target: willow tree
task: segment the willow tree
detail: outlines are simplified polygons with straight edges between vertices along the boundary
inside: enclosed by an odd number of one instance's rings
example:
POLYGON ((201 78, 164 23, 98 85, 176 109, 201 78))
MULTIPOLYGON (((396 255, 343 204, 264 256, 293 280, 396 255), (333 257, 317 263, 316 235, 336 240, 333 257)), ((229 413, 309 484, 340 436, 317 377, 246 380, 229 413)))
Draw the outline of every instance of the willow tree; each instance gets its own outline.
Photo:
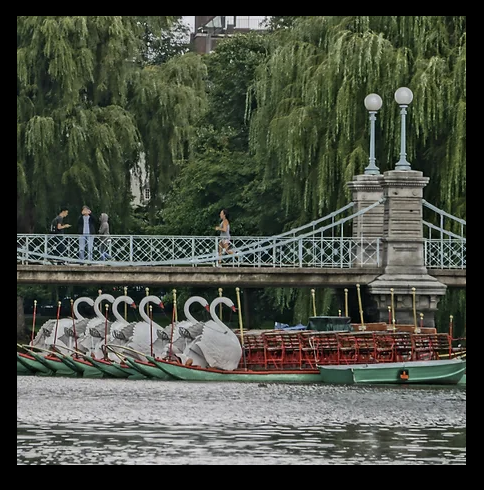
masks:
POLYGON ((466 17, 433 16, 312 16, 295 21, 292 29, 281 30, 274 36, 271 53, 266 64, 260 67, 254 93, 258 105, 251 124, 251 148, 266 165, 266 178, 276 175, 283 177, 283 197, 286 208, 295 206, 303 210, 305 218, 319 216, 335 209, 348 201, 347 183, 368 165, 368 114, 363 104, 365 96, 376 91, 382 98, 383 106, 378 115, 376 157, 381 171, 391 170, 399 159, 400 145, 400 111, 393 97, 397 87, 407 86, 414 92, 414 99, 407 114, 407 157, 413 168, 432 178, 426 198, 432 203, 464 218, 465 213, 466 163, 466 17))
POLYGON ((130 183, 131 175, 139 163, 141 154, 145 153, 148 166, 161 158, 159 152, 153 157, 150 152, 158 150, 146 144, 149 127, 160 127, 159 118, 170 119, 172 131, 158 133, 157 139, 166 138, 162 146, 169 148, 174 155, 185 145, 187 116, 193 100, 185 95, 188 90, 201 91, 200 75, 194 76, 196 80, 192 87, 181 84, 175 69, 169 68, 163 76, 156 70, 144 64, 146 32, 167 29, 178 16, 141 17, 129 16, 17 16, 17 230, 22 231, 44 231, 61 204, 79 208, 85 201, 96 209, 108 212, 118 223, 117 231, 122 233, 126 220, 120 219, 129 215, 131 198, 130 183), (146 96, 147 84, 139 81, 149 79, 157 85, 157 78, 163 78, 162 97, 146 96), (152 116, 142 121, 139 116, 144 111, 152 116), (138 104, 132 113, 134 99, 138 104))
MULTIPOLYGON (((271 36, 272 44, 266 63, 259 67, 252 93, 257 108, 252 115, 250 134, 251 149, 265 166, 265 179, 281 178, 282 208, 298 211, 302 223, 326 214, 349 202, 350 198, 347 182, 365 171, 369 157, 368 114, 363 103, 365 95, 376 92, 383 98, 383 108, 378 112, 376 154, 377 164, 382 172, 393 169, 400 153, 400 111, 393 97, 397 87, 407 86, 414 92, 414 99, 408 110, 406 150, 413 169, 421 171, 431 179, 425 196, 432 204, 465 219, 466 163, 466 19, 462 16, 313 16, 296 19, 288 29, 279 29, 271 36)), ((306 310, 305 301, 301 300, 295 308, 296 312, 306 310)))
POLYGON ((161 208, 165 196, 172 187, 174 180, 183 164, 190 155, 194 139, 195 125, 203 114, 206 106, 205 80, 206 68, 200 56, 193 53, 189 53, 172 59, 160 66, 150 66, 139 72, 133 81, 132 92, 128 106, 131 114, 133 114, 140 132, 151 198, 148 207, 150 224, 154 224, 157 210, 161 208))

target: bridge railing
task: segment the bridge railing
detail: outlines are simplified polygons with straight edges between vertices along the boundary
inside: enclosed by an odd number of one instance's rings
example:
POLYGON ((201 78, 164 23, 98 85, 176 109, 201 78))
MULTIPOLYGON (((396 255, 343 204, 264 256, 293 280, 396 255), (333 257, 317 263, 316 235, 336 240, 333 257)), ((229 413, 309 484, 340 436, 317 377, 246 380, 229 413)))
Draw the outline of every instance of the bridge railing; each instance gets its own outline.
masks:
POLYGON ((466 269, 466 221, 450 214, 423 200, 423 208, 427 210, 434 222, 423 219, 422 223, 427 237, 424 241, 424 256, 425 266, 430 269, 466 269))
POLYGON ((441 238, 439 239, 424 239, 424 260, 426 268, 431 269, 466 269, 466 239, 446 238, 441 238))
MULTIPOLYGON (((86 260, 79 260, 79 235, 55 235, 17 234, 17 261, 23 263, 51 264, 61 262, 71 264, 95 263, 109 265, 140 266, 192 266, 217 265, 219 237, 193 236, 155 236, 133 235, 111 235, 108 241, 105 237, 93 236, 93 260, 89 260, 86 252, 86 260), (101 244, 107 246, 108 260, 101 261, 101 244), (64 247, 63 251, 59 252, 59 245, 64 247)), ((223 264, 235 267, 311 267, 336 268, 377 267, 381 265, 381 242, 380 238, 368 239, 360 239, 341 237, 325 237, 321 236, 293 237, 289 240, 282 241, 274 237, 232 237, 234 255, 222 255, 223 264)), ((451 238, 424 239, 424 259, 426 268, 451 269, 466 269, 466 239, 451 238)))
MULTIPOLYGON (((108 238, 100 236, 93 236, 93 258, 89 261, 86 248, 84 261, 79 258, 79 235, 57 235, 17 234, 17 261, 24 263, 34 263, 49 264, 61 262, 71 264, 97 263, 107 265, 140 266, 187 266, 218 265, 218 253, 219 237, 191 236, 112 235, 108 238), (105 246, 109 258, 105 261, 101 261, 101 246, 105 246)), ((310 236, 292 237, 285 240, 275 237, 231 237, 233 255, 225 254, 221 258, 225 265, 236 267, 322 267, 329 268, 374 267, 380 265, 381 249, 380 239, 360 239, 340 237, 326 237, 320 236, 310 236)))
MULTIPOLYGON (((219 260, 234 267, 307 267, 338 268, 375 267, 381 266, 381 238, 355 238, 346 236, 353 219, 370 211, 384 202, 383 198, 351 214, 354 203, 350 203, 326 216, 278 235, 267 237, 232 237, 232 253, 218 258, 219 237, 195 236, 165 236, 127 235, 93 236, 93 258, 85 254, 86 260, 79 259, 79 235, 31 234, 17 234, 17 261, 24 263, 38 263, 47 264, 60 262, 73 264, 100 263, 107 265, 146 266, 185 266, 218 265, 219 260), (101 252, 104 248, 109 259, 102 261, 101 252)), ((464 269, 466 265, 466 255, 465 220, 457 218, 423 201, 423 206, 438 217, 431 222, 422 219, 422 225, 428 229, 428 237, 424 239, 424 263, 427 268, 452 269, 464 269), (451 230, 445 228, 449 221, 451 230)))

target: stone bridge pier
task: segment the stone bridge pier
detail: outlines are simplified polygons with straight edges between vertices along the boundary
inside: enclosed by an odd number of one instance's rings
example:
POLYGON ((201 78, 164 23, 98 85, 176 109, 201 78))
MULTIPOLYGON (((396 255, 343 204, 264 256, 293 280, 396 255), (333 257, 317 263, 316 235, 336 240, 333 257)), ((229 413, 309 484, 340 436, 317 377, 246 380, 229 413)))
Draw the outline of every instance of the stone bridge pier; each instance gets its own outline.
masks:
POLYGON ((393 314, 397 324, 414 324, 414 296, 418 323, 422 313, 424 326, 435 327, 435 314, 439 301, 446 294, 446 285, 429 275, 424 263, 423 216, 423 188, 429 183, 429 178, 423 176, 422 172, 411 170, 392 170, 381 175, 358 175, 348 185, 352 192, 357 211, 363 209, 383 197, 384 203, 355 218, 353 225, 353 237, 358 238, 373 238, 382 237, 382 254, 381 261, 385 272, 367 286, 367 294, 371 297, 378 312, 378 321, 388 321, 388 307, 392 305, 393 297, 393 314))

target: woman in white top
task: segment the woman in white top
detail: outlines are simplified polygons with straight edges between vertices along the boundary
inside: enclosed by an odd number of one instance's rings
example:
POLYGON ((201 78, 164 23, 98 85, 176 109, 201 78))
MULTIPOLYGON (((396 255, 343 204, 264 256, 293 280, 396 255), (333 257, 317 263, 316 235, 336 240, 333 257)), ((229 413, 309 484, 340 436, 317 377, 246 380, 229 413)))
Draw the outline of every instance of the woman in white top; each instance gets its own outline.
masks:
MULTIPOLYGON (((220 239, 218 247, 219 251, 219 256, 221 256, 224 252, 228 254, 233 254, 233 250, 230 250, 230 229, 229 214, 227 209, 222 209, 220 212, 220 217, 221 221, 220 225, 215 227, 215 231, 220 231, 220 239)), ((218 261, 219 265, 221 264, 221 260, 218 261)))

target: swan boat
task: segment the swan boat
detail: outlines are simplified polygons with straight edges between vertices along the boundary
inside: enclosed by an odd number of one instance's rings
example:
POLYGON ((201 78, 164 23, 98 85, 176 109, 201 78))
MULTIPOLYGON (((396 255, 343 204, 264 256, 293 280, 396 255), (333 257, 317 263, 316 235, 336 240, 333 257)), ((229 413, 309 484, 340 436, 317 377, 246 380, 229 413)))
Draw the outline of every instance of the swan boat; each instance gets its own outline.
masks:
MULTIPOLYGON (((217 317, 215 309, 220 304, 224 304, 235 310, 235 305, 229 298, 223 297, 215 298, 209 306, 207 300, 198 296, 193 296, 187 300, 184 306, 184 312, 187 320, 179 322, 173 322, 161 332, 161 338, 165 340, 162 350, 161 356, 157 357, 151 353, 143 352, 139 359, 133 358, 132 353, 128 348, 128 355, 122 357, 123 361, 146 376, 158 379, 175 379, 158 366, 157 360, 167 358, 175 358, 182 362, 200 364, 204 366, 211 364, 227 369, 234 369, 239 363, 242 353, 239 338, 217 317), (211 312, 212 320, 205 322, 197 321, 190 312, 190 307, 195 301, 211 312)), ((141 353, 135 351, 135 355, 141 353)))
MULTIPOLYGON (((105 295, 94 302, 96 317, 76 343, 76 349, 67 346, 73 342, 59 342, 56 350, 52 344, 52 323, 43 333, 45 349, 31 346, 22 353, 18 353, 17 374, 22 375, 34 374, 48 376, 111 377, 134 379, 174 379, 196 381, 221 381, 305 383, 327 382, 325 376, 332 372, 335 380, 339 377, 348 381, 351 368, 361 374, 373 372, 373 378, 398 382, 441 384, 437 368, 446 365, 456 368, 459 363, 447 363, 454 357, 451 339, 448 334, 375 331, 352 332, 304 331, 261 331, 235 332, 227 327, 216 315, 216 306, 224 304, 236 311, 233 302, 228 298, 215 298, 208 308, 208 302, 200 297, 188 298, 184 308, 186 320, 161 327, 145 314, 145 306, 150 302, 163 306, 160 298, 150 295, 141 301, 139 311, 144 321, 130 324, 117 313, 117 305, 123 301, 131 305, 132 299, 126 296, 115 299, 110 295, 105 295), (190 314, 190 305, 197 301, 211 312, 212 321, 199 321, 190 314), (107 324, 107 316, 102 316, 99 305, 104 298, 112 303, 116 322, 107 324), (432 374, 415 376, 415 367, 424 368, 432 374), (408 367, 412 367, 411 382, 406 377, 408 367)), ((465 385, 465 368, 458 382, 465 385)), ((465 351, 459 356, 465 359, 465 351)))
MULTIPOLYGON (((139 368, 135 358, 128 358, 129 364, 118 354, 121 349, 144 359, 143 353, 133 348, 143 349, 142 345, 150 340, 156 346, 160 332, 164 330, 145 314, 145 307, 149 301, 163 307, 161 299, 156 296, 144 297, 140 303, 140 313, 144 321, 129 323, 119 314, 117 307, 121 301, 136 307, 131 297, 121 296, 115 299, 111 294, 100 294, 95 301, 89 298, 78 298, 74 304, 75 319, 87 322, 87 326, 80 335, 75 336, 75 348, 58 338, 59 326, 62 321, 72 322, 72 319, 50 320, 40 329, 35 340, 29 345, 17 345, 23 352, 17 352, 17 375, 32 375, 79 377, 96 378, 100 377, 138 379, 154 378, 166 379, 167 375, 157 368, 151 373, 147 367, 139 368), (95 317, 89 320, 79 316, 78 305, 82 300, 94 307, 95 317), (107 318, 107 307, 105 317, 101 311, 101 303, 104 299, 112 303, 112 311, 117 321, 111 323, 107 318)), ((188 329, 187 322, 183 322, 186 332, 188 329)), ((189 315, 193 323, 198 323, 189 315)), ((165 341, 170 338, 165 335, 165 341)))
MULTIPOLYGON (((118 354, 116 349, 126 349, 136 335, 136 330, 140 322, 127 322, 118 311, 118 307, 121 302, 125 302, 132 307, 137 307, 131 297, 122 295, 114 300, 112 310, 116 320, 109 326, 109 334, 105 334, 102 340, 97 347, 98 352, 85 353, 81 354, 82 358, 97 369, 105 378, 144 379, 148 378, 137 369, 127 363, 118 354)), ((162 300, 156 296, 151 295, 142 299, 139 306, 139 313, 146 322, 149 320, 145 312, 145 306, 150 302, 156 303, 163 308, 162 300)), ((154 332, 154 338, 156 338, 156 332, 154 332)))
MULTIPOLYGON (((62 354, 52 350, 51 341, 55 344, 59 333, 59 345, 63 343, 62 334, 66 329, 69 330, 71 326, 74 332, 78 326, 80 332, 84 332, 89 320, 81 316, 77 308, 81 302, 86 302, 91 306, 95 306, 95 301, 87 297, 78 297, 73 304, 73 318, 68 318, 57 320, 48 320, 39 330, 36 336, 28 346, 19 346, 23 352, 17 352, 18 366, 22 366, 21 371, 17 374, 34 374, 44 376, 66 376, 70 377, 79 376, 80 373, 78 369, 73 369, 73 364, 67 364, 62 361, 62 354)), ((99 371, 91 366, 86 366, 86 371, 93 377, 99 377, 99 371)), ((68 349, 65 343, 63 348, 68 349)), ((100 298, 100 301, 105 298, 100 298)))
MULTIPOLYGON (((116 321, 107 323, 105 320, 106 327, 104 332, 101 336, 96 345, 96 350, 89 353, 85 351, 72 351, 71 355, 61 355, 61 360, 67 365, 74 369, 84 377, 124 378, 131 379, 145 379, 139 373, 124 362, 118 362, 110 357, 106 347, 110 342, 119 345, 123 345, 128 341, 132 334, 134 326, 134 322, 129 322, 122 317, 118 310, 119 304, 123 302, 133 308, 137 308, 132 297, 125 295, 121 295, 112 302, 112 311, 116 321)), ((97 337, 96 333, 100 329, 95 329, 93 333, 97 337)))
POLYGON ((188 365, 177 360, 156 359, 148 356, 150 361, 174 378, 187 381, 240 381, 244 382, 329 383, 343 382, 348 383, 388 383, 465 384, 465 352, 455 353, 452 348, 450 336, 446 334, 415 334, 407 332, 294 332, 265 332, 258 335, 246 335, 241 342, 244 346, 244 355, 238 367, 233 370, 224 370, 211 367, 188 365))
POLYGON ((321 377, 318 369, 292 370, 262 370, 256 371, 247 369, 239 368, 230 371, 207 367, 189 366, 173 361, 157 359, 147 356, 150 362, 157 366, 168 375, 172 378, 187 381, 217 381, 271 383, 316 383, 321 382, 321 377))
MULTIPOLYGON (((150 318, 146 313, 146 304, 153 303, 163 308, 163 303, 159 297, 152 295, 148 295, 142 299, 139 305, 139 313, 143 320, 135 324, 129 340, 125 345, 116 344, 112 342, 106 345, 110 356, 118 361, 113 361, 111 367, 126 366, 138 375, 145 379, 154 379, 165 380, 169 378, 163 371, 155 368, 146 362, 145 351, 162 350, 166 342, 164 334, 164 329, 150 318)), ((99 369, 105 369, 104 365, 98 364, 99 369)))
MULTIPOLYGON (((91 298, 81 297, 74 302, 74 311, 77 321, 87 321, 85 328, 78 331, 74 328, 67 334, 74 337, 76 349, 67 345, 55 336, 52 342, 52 331, 44 342, 44 347, 39 346, 40 340, 29 345, 18 346, 25 352, 17 352, 18 362, 18 374, 30 374, 51 376, 97 378, 108 377, 113 378, 117 377, 135 379, 141 379, 139 372, 124 364, 111 366, 109 362, 96 358, 94 352, 102 351, 105 333, 110 328, 111 324, 102 314, 100 308, 102 301, 106 300, 113 303, 113 311, 118 321, 126 323, 117 311, 117 305, 123 301, 133 306, 135 302, 128 296, 121 296, 116 299, 111 294, 100 294, 94 302, 91 298), (80 316, 78 310, 78 304, 83 301, 94 307, 95 317, 88 320, 80 316), (90 347, 93 352, 89 355, 86 345, 90 347)), ((49 330, 54 330, 66 320, 72 323, 72 319, 63 319, 57 325, 49 330)), ((40 329, 39 333, 41 337, 47 337, 40 329)))

